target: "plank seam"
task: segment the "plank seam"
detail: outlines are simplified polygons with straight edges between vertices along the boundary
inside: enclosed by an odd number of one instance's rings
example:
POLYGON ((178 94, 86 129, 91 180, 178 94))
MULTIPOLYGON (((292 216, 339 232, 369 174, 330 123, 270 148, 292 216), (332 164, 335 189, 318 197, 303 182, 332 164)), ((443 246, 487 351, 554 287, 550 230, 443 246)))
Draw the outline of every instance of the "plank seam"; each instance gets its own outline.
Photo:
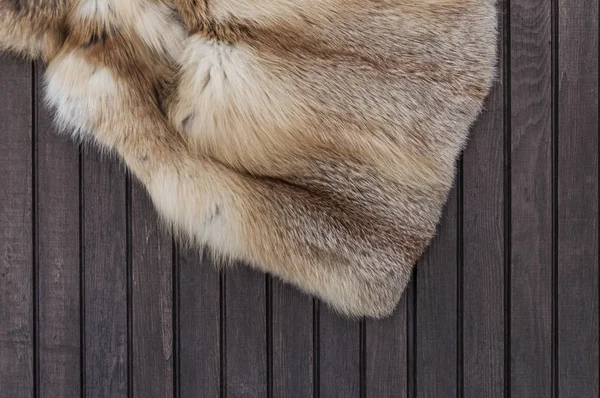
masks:
POLYGON ((464 261, 463 255, 464 251, 463 224, 463 160, 461 156, 458 163, 457 188, 457 249, 457 317, 457 349, 456 396, 460 398, 464 396, 464 347, 463 343, 464 327, 464 277, 463 273, 464 261))
POLYGON ((552 0, 551 9, 551 18, 552 22, 551 33, 552 42, 551 47, 551 78, 552 92, 551 99, 552 103, 551 130, 551 157, 552 169, 551 173, 552 185, 552 228, 552 250, 551 257, 552 279, 551 283, 552 287, 552 307, 551 326, 552 332, 551 355, 551 394, 553 398, 558 398, 558 119, 559 115, 558 110, 558 99, 559 95, 558 80, 558 52, 559 48, 558 27, 558 0, 552 0))
POLYGON ((180 389, 180 329, 179 325, 180 319, 180 291, 179 276, 180 268, 179 264, 178 247, 173 236, 171 236, 172 262, 172 332, 173 346, 172 350, 173 366, 173 395, 177 398, 181 396, 180 389))
POLYGON ((220 394, 222 398, 227 398, 227 374, 226 341, 226 275, 224 270, 221 270, 219 274, 220 302, 220 329, 219 333, 220 355, 220 394))
POLYGON ((265 277, 266 301, 265 299, 266 311, 266 349, 267 371, 267 398, 273 398, 273 327, 272 323, 273 319, 273 310, 272 305, 273 297, 272 280, 268 273, 265 277))
POLYGON ((408 381, 407 386, 407 396, 416 398, 417 394, 416 388, 417 382, 417 340, 416 336, 417 332, 417 313, 417 273, 413 272, 412 280, 410 288, 410 294, 408 294, 407 303, 408 310, 407 313, 407 326, 407 342, 408 346, 407 353, 407 377, 408 381))
POLYGON ((133 374, 134 370, 133 357, 133 295, 133 269, 132 234, 132 189, 131 176, 127 171, 125 180, 126 198, 126 272, 126 309, 127 313, 126 320, 127 325, 126 329, 127 337, 127 393, 128 397, 134 397, 134 379, 133 374))
POLYGON ((359 396, 362 398, 366 398, 366 386, 367 388, 366 374, 366 323, 365 319, 361 319, 359 326, 359 371, 360 375, 359 386, 359 396))
POLYGON ((38 178, 37 174, 38 164, 38 147, 37 142, 38 134, 37 89, 36 75, 37 69, 35 62, 31 62, 31 121, 32 125, 31 132, 31 146, 32 168, 31 172, 32 178, 31 182, 32 186, 32 270, 33 308, 32 307, 33 322, 33 378, 34 382, 33 391, 33 397, 38 397, 40 394, 40 351, 39 342, 40 338, 39 327, 39 249, 38 245, 39 239, 38 216, 39 212, 38 203, 38 178))
POLYGON ((319 303, 317 299, 313 298, 312 300, 313 306, 313 398, 320 398, 320 331, 320 318, 319 303))
POLYGON ((82 398, 85 396, 86 386, 86 334, 85 321, 86 317, 85 298, 85 211, 84 206, 85 200, 84 181, 85 183, 84 170, 85 165, 84 150, 82 143, 79 146, 78 167, 79 171, 79 226, 79 269, 80 273, 79 284, 80 325, 80 393, 82 398))
POLYGON ((504 240, 504 284, 504 397, 511 397, 511 271, 512 249, 511 245, 512 233, 511 217, 512 195, 511 185, 512 181, 511 146, 511 90, 511 39, 510 0, 505 0, 504 4, 503 27, 503 90, 504 102, 503 107, 504 141, 504 213, 503 218, 504 228, 504 232, 503 236, 504 240))

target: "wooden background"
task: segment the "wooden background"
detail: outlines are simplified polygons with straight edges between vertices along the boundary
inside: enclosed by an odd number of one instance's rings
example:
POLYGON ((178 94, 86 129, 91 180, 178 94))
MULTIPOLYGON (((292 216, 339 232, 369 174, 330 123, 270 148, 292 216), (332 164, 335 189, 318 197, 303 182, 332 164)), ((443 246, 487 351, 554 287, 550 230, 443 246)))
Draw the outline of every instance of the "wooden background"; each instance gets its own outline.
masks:
POLYGON ((218 274, 203 255, 174 246, 171 237, 162 232, 145 192, 127 176, 119 162, 99 155, 93 148, 78 147, 64 135, 57 135, 42 102, 41 66, 3 56, 0 61, 0 397, 7 397, 232 397, 502 397, 599 397, 599 283, 598 0, 512 0, 503 2, 499 79, 467 147, 437 238, 417 268, 411 285, 394 315, 383 321, 348 322, 329 311, 324 305, 264 275, 241 267, 218 274))

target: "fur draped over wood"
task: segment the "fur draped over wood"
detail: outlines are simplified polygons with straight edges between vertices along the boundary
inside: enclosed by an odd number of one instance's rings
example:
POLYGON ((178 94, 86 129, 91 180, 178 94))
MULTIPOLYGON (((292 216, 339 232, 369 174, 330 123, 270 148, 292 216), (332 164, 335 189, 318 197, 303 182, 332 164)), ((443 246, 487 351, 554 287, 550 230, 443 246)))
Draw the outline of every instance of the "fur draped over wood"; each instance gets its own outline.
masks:
POLYGON ((223 259, 242 260, 320 298, 340 313, 350 316, 383 317, 393 312, 414 267, 433 235, 453 180, 456 160, 492 83, 496 53, 496 8, 492 0, 0 0, 0 49, 47 62, 45 96, 63 130, 119 154, 133 174, 144 184, 162 218, 178 235, 198 245, 207 245, 223 259))

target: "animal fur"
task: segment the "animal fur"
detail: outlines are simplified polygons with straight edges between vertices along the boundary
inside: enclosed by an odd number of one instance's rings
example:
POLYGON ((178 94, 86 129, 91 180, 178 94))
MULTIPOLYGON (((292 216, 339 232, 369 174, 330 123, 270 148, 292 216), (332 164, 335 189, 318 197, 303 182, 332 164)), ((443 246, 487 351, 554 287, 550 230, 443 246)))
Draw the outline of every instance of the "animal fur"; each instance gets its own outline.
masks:
POLYGON ((383 317, 391 313, 400 297, 414 265, 432 238, 454 176, 455 162, 492 83, 495 62, 496 16, 494 0, 0 0, 0 49, 47 61, 46 94, 60 126, 119 154, 149 192, 159 213, 175 230, 227 258, 241 259, 321 298, 339 312, 351 316, 383 317))

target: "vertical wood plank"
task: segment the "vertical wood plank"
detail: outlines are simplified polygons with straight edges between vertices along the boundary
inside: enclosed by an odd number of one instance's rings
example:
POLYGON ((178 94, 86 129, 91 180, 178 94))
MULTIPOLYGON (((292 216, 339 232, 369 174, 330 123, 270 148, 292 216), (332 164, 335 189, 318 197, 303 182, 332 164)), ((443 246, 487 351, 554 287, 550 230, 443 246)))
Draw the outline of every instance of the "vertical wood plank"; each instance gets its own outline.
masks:
POLYGON ((552 396, 552 151, 552 47, 551 2, 543 0, 512 1, 510 13, 511 67, 510 73, 511 89, 511 148, 507 148, 511 153, 511 306, 511 393, 517 396, 552 396))
POLYGON ((598 38, 598 1, 572 2, 561 0, 559 4, 558 25, 559 44, 558 53, 558 180, 558 279, 558 392, 561 397, 599 396, 599 370, 598 243, 598 38))
POLYGON ((455 188, 451 193, 436 237, 415 270, 417 291, 416 300, 416 383, 415 387, 417 396, 434 397, 449 397, 457 395, 457 269, 457 197, 455 188))
POLYGON ((179 368, 180 397, 185 398, 197 397, 199 393, 208 397, 218 397, 221 391, 221 346, 220 279, 218 270, 213 265, 207 252, 201 254, 195 249, 179 249, 179 287, 178 324, 179 334, 179 368))
POLYGON ((320 396, 325 397, 358 397, 360 393, 361 370, 360 341, 360 323, 355 320, 349 320, 340 316, 321 303, 319 313, 319 346, 320 362, 319 366, 320 396))
MULTIPOLYGON (((504 188, 504 98, 504 48, 505 41, 501 39, 498 74, 499 78, 486 103, 486 110, 477 122, 463 157, 463 308, 463 386, 465 397, 503 396, 505 392, 505 334, 505 293, 504 188)), ((498 2, 499 18, 503 22, 506 0, 498 2)), ((503 23, 500 29, 500 38, 507 34, 503 23)))
POLYGON ((145 189, 136 181, 130 185, 131 195, 131 252, 132 284, 131 299, 132 340, 128 344, 133 344, 132 373, 129 377, 133 379, 133 396, 144 397, 158 396, 167 398, 173 396, 173 301, 172 285, 173 257, 172 239, 166 228, 159 220, 145 189))
POLYGON ((407 321, 407 306, 409 302, 408 291, 403 296, 394 313, 388 318, 376 321, 370 320, 366 322, 366 382, 365 391, 367 397, 408 397, 408 367, 407 356, 408 352, 407 321))
POLYGON ((273 279, 272 290, 272 307, 273 359, 273 397, 280 397, 296 396, 309 397, 313 396, 313 365, 314 361, 313 350, 313 299, 307 295, 294 288, 279 281, 273 279))
POLYGON ((34 389, 34 369, 33 356, 34 344, 33 321, 33 251, 32 194, 32 65, 0 55, 0 91, 3 97, 0 109, 0 361, 0 387, 3 395, 11 397, 31 397, 34 389))
POLYGON ((114 159, 103 158, 95 148, 87 147, 84 151, 83 167, 84 245, 84 271, 85 284, 84 288, 85 336, 85 394, 89 397, 122 397, 127 395, 128 386, 127 377, 128 359, 127 350, 127 249, 126 177, 123 166, 114 159))
POLYGON ((66 134, 58 134, 54 126, 51 113, 43 104, 43 67, 36 65, 36 138, 37 158, 36 165, 37 219, 38 289, 39 327, 39 392, 41 397, 70 397, 79 396, 81 392, 80 369, 80 248, 79 161, 79 149, 66 134))
POLYGON ((241 396, 262 397, 267 395, 268 388, 267 371, 268 362, 267 353, 267 342, 266 277, 264 273, 252 270, 246 265, 238 265, 227 269, 226 277, 226 378, 227 382, 226 391, 228 396, 235 397, 241 396))

